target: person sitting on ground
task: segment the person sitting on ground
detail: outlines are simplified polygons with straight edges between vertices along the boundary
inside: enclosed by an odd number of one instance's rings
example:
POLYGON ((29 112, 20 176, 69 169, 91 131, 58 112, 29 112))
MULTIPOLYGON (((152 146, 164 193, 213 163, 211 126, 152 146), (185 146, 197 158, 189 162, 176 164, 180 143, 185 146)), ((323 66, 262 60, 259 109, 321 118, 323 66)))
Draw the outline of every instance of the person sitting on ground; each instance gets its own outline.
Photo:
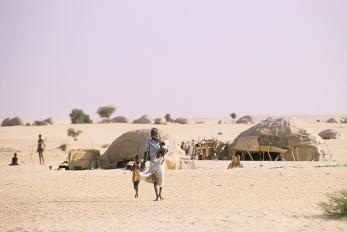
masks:
POLYGON ((276 161, 285 161, 285 160, 282 154, 278 154, 275 160, 276 161))
POLYGON ((63 161, 65 162, 62 162, 59 166, 57 170, 63 169, 68 170, 69 170, 69 167, 67 161, 63 161))
POLYGON ((11 160, 10 166, 16 165, 20 165, 18 163, 17 153, 14 153, 13 157, 12 158, 12 162, 11 160))
POLYGON ((242 168, 243 166, 240 161, 240 156, 241 155, 237 154, 232 157, 232 161, 228 167, 228 169, 230 169, 238 167, 242 168))

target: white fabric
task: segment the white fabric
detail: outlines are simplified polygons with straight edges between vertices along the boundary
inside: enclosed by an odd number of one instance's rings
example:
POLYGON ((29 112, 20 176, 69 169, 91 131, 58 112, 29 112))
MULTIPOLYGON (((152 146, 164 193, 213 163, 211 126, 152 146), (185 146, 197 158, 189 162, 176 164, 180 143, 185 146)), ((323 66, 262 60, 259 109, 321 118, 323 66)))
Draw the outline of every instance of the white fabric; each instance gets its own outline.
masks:
POLYGON ((147 182, 152 183, 156 182, 161 188, 164 184, 164 168, 165 170, 164 163, 164 158, 160 157, 161 158, 157 158, 156 156, 160 147, 159 141, 155 141, 151 139, 147 141, 146 148, 147 153, 148 151, 149 156, 150 166, 148 170, 140 173, 141 179, 147 182))

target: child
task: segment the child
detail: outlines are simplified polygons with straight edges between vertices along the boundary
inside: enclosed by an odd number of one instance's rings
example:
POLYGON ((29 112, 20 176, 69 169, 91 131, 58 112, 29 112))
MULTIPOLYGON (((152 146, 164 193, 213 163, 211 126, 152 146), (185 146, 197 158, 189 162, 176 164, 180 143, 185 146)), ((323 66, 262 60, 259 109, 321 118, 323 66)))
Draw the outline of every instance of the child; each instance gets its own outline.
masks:
POLYGON ((135 198, 138 198, 138 188, 140 180, 141 165, 140 162, 139 155, 136 155, 135 157, 135 161, 132 169, 133 173, 132 178, 133 183, 135 192, 135 198))

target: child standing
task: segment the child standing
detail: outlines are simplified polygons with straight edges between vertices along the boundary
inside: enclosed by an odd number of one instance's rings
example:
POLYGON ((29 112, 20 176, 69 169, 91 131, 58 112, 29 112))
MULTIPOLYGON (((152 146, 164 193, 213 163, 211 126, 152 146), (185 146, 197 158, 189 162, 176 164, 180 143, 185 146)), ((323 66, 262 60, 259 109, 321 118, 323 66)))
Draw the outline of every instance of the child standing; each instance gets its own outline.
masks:
POLYGON ((141 165, 140 162, 139 155, 136 155, 135 157, 135 161, 132 169, 133 173, 132 178, 133 183, 135 192, 135 198, 138 198, 138 188, 140 180, 141 165))

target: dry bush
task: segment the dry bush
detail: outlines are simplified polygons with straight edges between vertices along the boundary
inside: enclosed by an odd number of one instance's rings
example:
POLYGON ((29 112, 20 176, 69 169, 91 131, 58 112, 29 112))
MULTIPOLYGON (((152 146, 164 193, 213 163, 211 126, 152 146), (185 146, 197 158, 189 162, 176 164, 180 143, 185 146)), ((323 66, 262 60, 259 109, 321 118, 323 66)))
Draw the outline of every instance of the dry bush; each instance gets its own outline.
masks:
POLYGON ((68 144, 62 144, 57 148, 64 152, 67 151, 68 144))
POLYGON ((342 218, 347 216, 347 190, 341 190, 327 195, 327 201, 319 203, 319 205, 324 215, 333 218, 342 218))
POLYGON ((67 135, 71 137, 76 141, 77 141, 77 137, 83 132, 80 130, 76 130, 73 128, 69 128, 67 134, 69 134, 67 135))

